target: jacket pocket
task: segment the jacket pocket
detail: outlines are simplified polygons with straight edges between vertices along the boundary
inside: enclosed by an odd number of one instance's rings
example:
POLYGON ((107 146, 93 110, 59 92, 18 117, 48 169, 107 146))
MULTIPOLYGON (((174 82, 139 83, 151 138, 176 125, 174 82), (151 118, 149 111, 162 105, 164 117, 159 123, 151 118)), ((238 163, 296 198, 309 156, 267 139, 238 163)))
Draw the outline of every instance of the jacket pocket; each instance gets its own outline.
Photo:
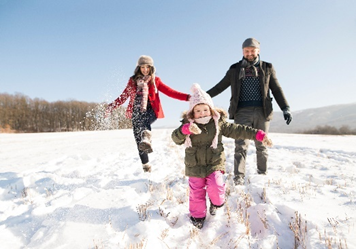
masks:
POLYGON ((212 148, 210 148, 209 154, 210 154, 208 162, 211 165, 217 165, 223 163, 224 163, 225 159, 224 152, 223 154, 224 149, 223 146, 219 145, 216 149, 212 148))
POLYGON ((272 73, 268 70, 265 75, 265 79, 264 80, 265 84, 268 84, 270 80, 271 74, 272 73))
POLYGON ((185 149, 185 165, 188 167, 193 167, 197 165, 197 159, 196 157, 197 149, 193 147, 190 147, 185 149))
POLYGON ((273 109, 272 98, 270 96, 266 96, 268 97, 265 100, 265 117, 268 121, 269 120, 272 118, 273 109))

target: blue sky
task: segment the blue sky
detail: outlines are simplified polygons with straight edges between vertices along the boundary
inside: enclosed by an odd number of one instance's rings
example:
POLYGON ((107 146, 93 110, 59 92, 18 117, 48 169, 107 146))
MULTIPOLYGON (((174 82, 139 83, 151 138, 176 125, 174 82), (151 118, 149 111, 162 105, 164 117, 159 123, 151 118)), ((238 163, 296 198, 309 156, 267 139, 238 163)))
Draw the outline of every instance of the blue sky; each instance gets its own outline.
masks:
MULTIPOLYGON (((261 59, 273 63, 277 72, 277 76, 293 111, 338 104, 355 103, 356 83, 356 74, 352 72, 356 67, 356 0, 251 1, 225 0, 168 1, 158 0, 145 1, 113 0, 98 1, 90 0, 0 0, 0 93, 21 93, 32 98, 40 98, 48 101, 67 100, 75 100, 91 102, 109 102, 116 98, 123 90, 136 65, 138 57, 143 54, 153 56, 157 72, 163 82, 175 89, 184 92, 189 92, 190 86, 197 81, 207 91, 223 78, 229 66, 242 58, 241 44, 247 37, 254 37, 261 42, 261 59)), ((160 93, 166 119, 156 121, 155 126, 178 125, 181 112, 189 107, 187 103, 171 99, 160 93)), ((214 98, 215 105, 227 109, 230 96, 229 88, 224 93, 214 98)), ((274 102, 274 109, 279 112, 279 108, 274 102)))

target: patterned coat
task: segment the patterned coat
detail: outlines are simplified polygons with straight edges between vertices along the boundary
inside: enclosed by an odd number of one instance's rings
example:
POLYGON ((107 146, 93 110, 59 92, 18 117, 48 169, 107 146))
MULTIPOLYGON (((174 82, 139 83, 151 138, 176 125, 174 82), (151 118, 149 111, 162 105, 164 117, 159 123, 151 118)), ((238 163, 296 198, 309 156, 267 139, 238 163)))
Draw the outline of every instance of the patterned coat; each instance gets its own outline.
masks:
MULTIPOLYGON (((160 78, 156 76, 155 79, 156 86, 158 90, 156 94, 153 84, 151 83, 148 84, 149 88, 148 98, 155 113, 157 118, 164 118, 164 113, 161 104, 159 96, 159 90, 163 93, 172 98, 184 101, 188 101, 189 95, 175 90, 169 87, 162 82, 160 78)), ((120 96, 111 103, 108 107, 111 111, 116 108, 125 103, 128 98, 130 98, 128 106, 126 112, 126 118, 131 119, 133 110, 133 106, 137 88, 135 81, 131 77, 128 82, 126 87, 120 96)))

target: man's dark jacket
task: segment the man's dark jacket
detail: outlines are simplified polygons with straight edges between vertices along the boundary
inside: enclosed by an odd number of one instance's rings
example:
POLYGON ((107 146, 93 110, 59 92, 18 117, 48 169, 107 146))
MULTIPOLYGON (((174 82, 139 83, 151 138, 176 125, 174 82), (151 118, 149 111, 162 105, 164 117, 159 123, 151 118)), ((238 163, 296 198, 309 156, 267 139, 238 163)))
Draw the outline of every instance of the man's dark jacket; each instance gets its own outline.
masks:
MULTIPOLYGON (((270 95, 270 89, 273 95, 277 102, 281 110, 289 106, 281 87, 278 82, 274 68, 271 63, 260 61, 260 70, 258 71, 261 90, 262 96, 263 108, 265 116, 267 120, 271 120, 273 115, 272 99, 270 95)), ((214 97, 222 92, 230 86, 231 88, 231 94, 229 110, 229 118, 233 120, 237 111, 239 99, 242 80, 243 79, 239 80, 240 65, 242 61, 233 64, 227 72, 224 78, 217 84, 206 92, 212 97, 214 97)))

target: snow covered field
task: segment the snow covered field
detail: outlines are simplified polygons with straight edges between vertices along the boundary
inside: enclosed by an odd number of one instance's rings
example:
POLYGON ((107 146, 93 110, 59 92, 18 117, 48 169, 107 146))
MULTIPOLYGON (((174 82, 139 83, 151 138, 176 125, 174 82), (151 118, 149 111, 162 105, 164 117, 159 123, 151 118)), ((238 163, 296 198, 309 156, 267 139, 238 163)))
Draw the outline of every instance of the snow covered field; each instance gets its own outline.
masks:
POLYGON ((150 156, 153 167, 152 173, 143 173, 131 130, 61 133, 27 134, 0 134, 0 248, 156 248, 297 248, 356 248, 355 228, 356 216, 356 182, 355 178, 356 156, 356 136, 321 136, 271 133, 274 147, 269 150, 269 172, 267 176, 256 175, 255 147, 250 145, 247 160, 247 173, 245 186, 234 187, 232 183, 234 141, 228 138, 224 139, 227 162, 226 184, 227 188, 227 204, 213 217, 209 215, 202 230, 196 230, 189 221, 188 202, 188 186, 183 164, 184 148, 175 145, 170 139, 171 129, 153 129, 153 152, 150 156))

